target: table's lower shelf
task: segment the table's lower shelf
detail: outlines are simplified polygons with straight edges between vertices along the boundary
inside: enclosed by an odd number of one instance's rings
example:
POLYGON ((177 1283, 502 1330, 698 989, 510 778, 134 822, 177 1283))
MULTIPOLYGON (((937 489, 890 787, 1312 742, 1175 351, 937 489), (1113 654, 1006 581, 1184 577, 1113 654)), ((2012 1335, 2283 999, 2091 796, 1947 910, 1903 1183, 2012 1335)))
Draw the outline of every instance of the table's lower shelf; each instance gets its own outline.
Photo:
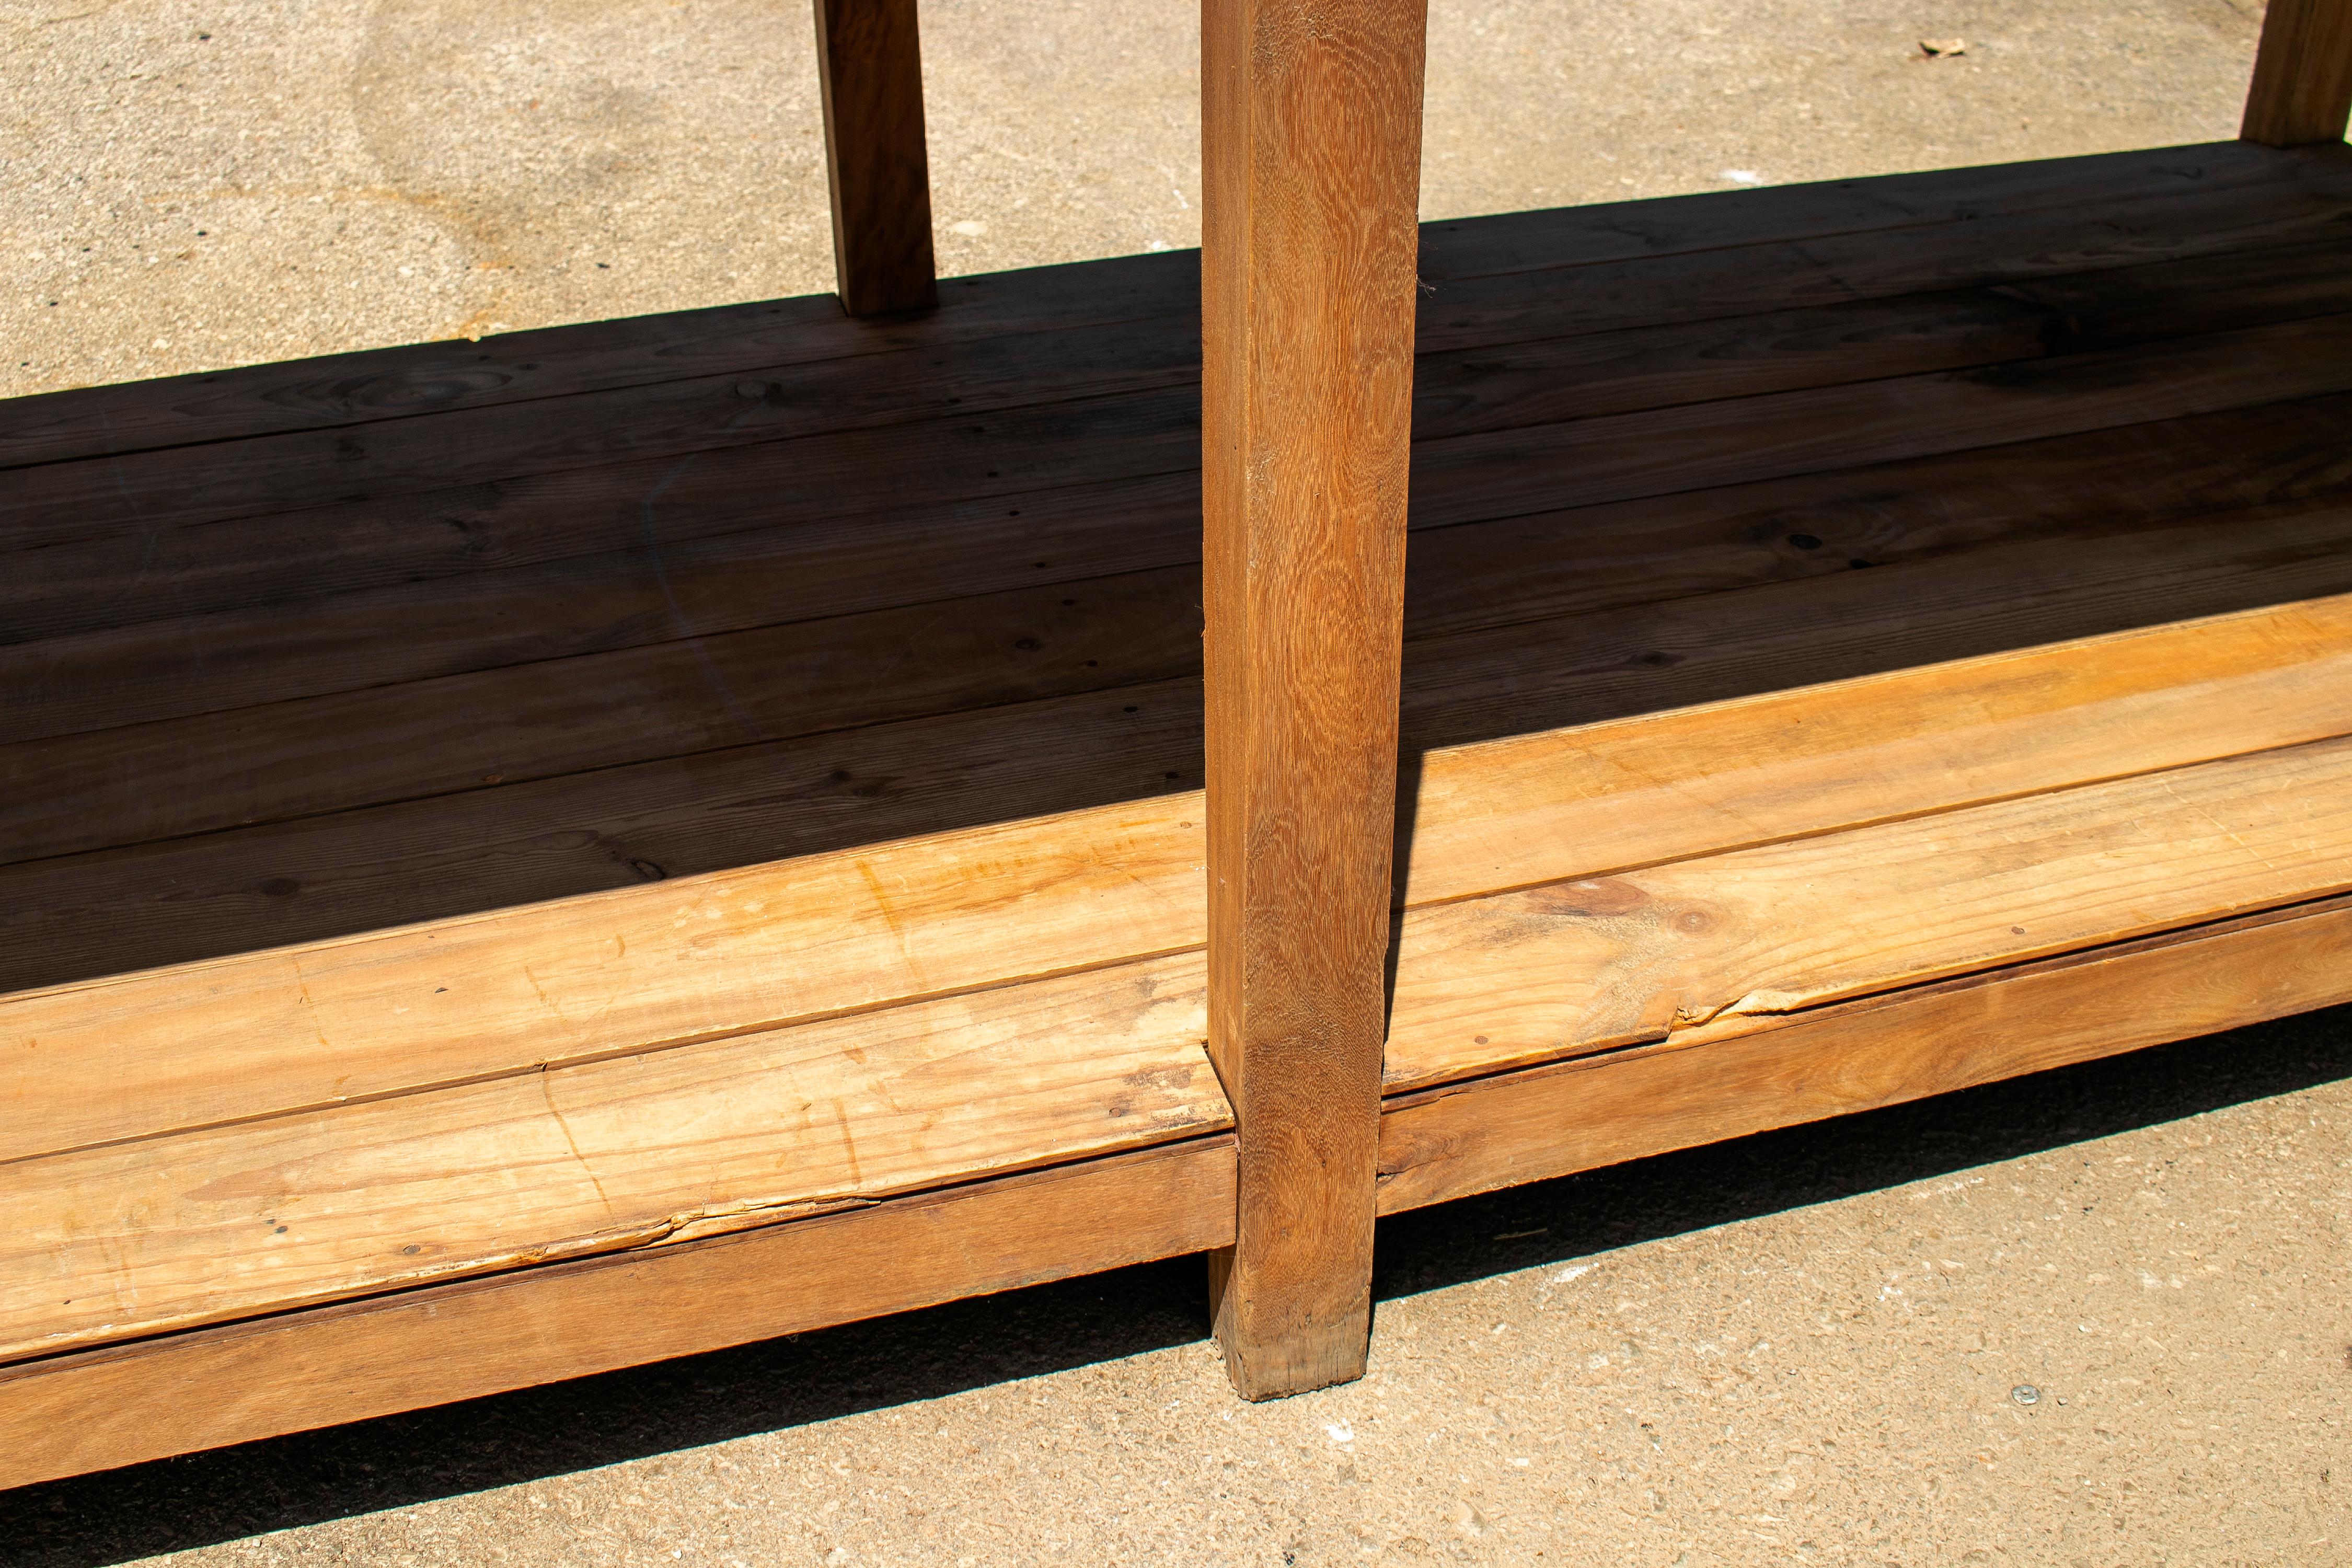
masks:
MULTIPOLYGON (((432 1377, 477 1393, 518 1366, 507 1321, 568 1324, 527 1382, 1220 1243, 1231 1231, 1231 1118, 1204 1054, 1198 795, 1182 795, 51 990, 0 1002, 29 1062, 0 1121, 12 1214, 0 1281, 0 1430, 90 1378, 158 1378, 210 1440, 388 1407, 318 1357, 382 1352, 391 1335, 442 1335, 432 1377), (195 1386, 286 1335, 307 1335, 301 1400, 220 1401, 195 1386), (794 1284, 758 1311, 712 1307, 723 1279, 740 1289, 788 1257, 794 1284), (696 1328, 656 1332, 666 1280, 696 1328)), ((2352 973, 2313 960, 2352 914, 2352 599, 2325 599, 1468 747, 1426 758, 1395 967, 1382 1200, 1388 1209, 1922 1094, 2352 995, 2352 973)), ((112 1439, 153 1454, 170 1425, 136 1422, 112 1439)), ((48 1443, 0 1445, 47 1474, 48 1443)))
MULTIPOLYGON (((621 379, 507 397, 602 328, 518 347, 399 350, 375 380, 257 369, 127 415, 122 388, 49 407, 6 494, 0 796, 0 1486, 471 1395, 1227 1243, 1234 1222, 1233 1119, 1205 1053, 1196 484, 1186 277, 1144 258, 950 288, 936 319, 866 327, 768 306, 564 373, 621 379), (404 376, 453 407, 396 418, 404 376)), ((1380 1202, 1384 1212, 2346 1000, 2352 827, 2352 168, 2339 156, 2224 147, 1444 226, 1427 237, 1395 924, 1380 1202)))

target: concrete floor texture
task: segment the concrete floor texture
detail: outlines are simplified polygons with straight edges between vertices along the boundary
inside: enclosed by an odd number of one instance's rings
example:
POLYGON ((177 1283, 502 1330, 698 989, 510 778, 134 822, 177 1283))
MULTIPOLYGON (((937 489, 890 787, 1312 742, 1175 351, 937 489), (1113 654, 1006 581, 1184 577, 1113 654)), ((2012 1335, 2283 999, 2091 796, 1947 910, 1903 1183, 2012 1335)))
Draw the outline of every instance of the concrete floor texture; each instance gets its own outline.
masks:
MULTIPOLYGON (((1207 1342, 1201 1265, 1191 1258, 447 1408, 0 1495, 0 1563, 602 1564, 1394 1563, 2325 1564, 2351 1563, 2352 1009, 1453 1205, 1382 1225, 1371 1373, 1359 1384, 1256 1407, 1234 1400, 1207 1342)), ((12 254, 0 395, 823 289, 831 277, 809 20, 801 8, 740 0, 1 0, 0 209, 12 254)), ((1634 0, 1603 9, 1516 0, 1433 0, 1423 212, 1431 217, 2230 136, 2260 14, 2239 0, 1634 0), (1967 54, 1928 61, 1918 40, 1958 37, 1967 54)), ((1197 10, 1183 0, 923 0, 927 85, 941 268, 961 273, 1197 243, 1197 10)))

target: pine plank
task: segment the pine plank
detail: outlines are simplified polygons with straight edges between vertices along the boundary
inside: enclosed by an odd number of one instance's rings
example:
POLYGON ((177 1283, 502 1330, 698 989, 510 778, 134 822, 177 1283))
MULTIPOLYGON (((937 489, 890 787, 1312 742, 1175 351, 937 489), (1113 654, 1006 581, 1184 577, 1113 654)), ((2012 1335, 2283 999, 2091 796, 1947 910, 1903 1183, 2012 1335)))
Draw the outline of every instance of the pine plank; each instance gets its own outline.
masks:
POLYGON ((1205 828, 1198 791, 1123 805, 749 868, 504 911, 0 998, 11 1067, 0 1100, 0 1163, 175 1130, 215 1125, 639 1051, 715 1041, 1200 946, 1205 828))
POLYGON ((574 1257, 678 1242, 854 1206, 899 1194, 1220 1131, 1233 1123, 1202 1047, 1206 1032, 1201 958, 1191 954, 1111 972, 1039 981, 710 1044, 611 1058, 251 1122, 23 1161, 5 1168, 12 1223, 0 1245, 0 1359, 11 1359, 574 1257))
POLYGON ((2352 741, 2334 740, 2010 801, 1411 911, 1402 925, 1384 1081, 1392 1091, 1649 1040, 1706 1024, 1712 1039, 1754 1027, 1756 1018, 2352 890, 2352 741))
POLYGON ((1414 454, 1413 510, 1420 526, 1435 526, 1896 459, 2329 394, 2352 388, 2352 314, 2221 332, 2062 358, 1705 403, 1417 443, 1414 454))
MULTIPOLYGON (((604 1256, 0 1368, 0 1486, 16 1485, 541 1383, 1223 1244, 1232 1237, 1231 1141, 1214 1137, 879 1203, 873 1207, 694 1243, 604 1256)), ((2305 907, 1829 1008, 1703 1050, 1668 1046, 1534 1069, 1393 1100, 1382 1124, 1382 1213, 1955 1089, 2347 1000, 2336 956, 2352 935, 2352 913, 2338 903, 2305 907)))
POLYGON ((1660 1045, 1396 1097, 1383 1117, 1380 1210, 1384 1214, 1775 1128, 1891 1105, 2352 1000, 2352 974, 2340 961, 2352 934, 2352 907, 2337 899, 1779 1017, 1735 1039, 1660 1045))
MULTIPOLYGON (((20 1160, 7 1167, 15 1223, 0 1250, 0 1356, 17 1357, 574 1256, 686 1240, 930 1186, 1223 1130, 1229 1117, 1204 1055, 1206 980, 1202 957, 1189 952, 650 1053, 602 1057, 413 1093, 176 1133, 164 1160, 148 1139, 20 1160)), ((1387 1081, 1402 1090, 1574 1052, 1664 1038, 1678 1026, 1713 1042, 1808 1008, 2326 896, 2352 888, 2352 740, 2336 739, 1412 911, 1402 928, 1387 1081)))
POLYGON ((716 1238, 580 1259, 0 1368, 0 1488, 565 1379, 1213 1247, 1231 1241, 1234 1212, 1233 1139, 1223 1134, 876 1203, 872 1206, 716 1238))
MULTIPOLYGON (((520 910, 0 998, 0 1040, 15 1042, 0 1111, 0 1161, 660 1047, 690 1044, 1202 944, 1202 800, 1194 793, 684 879, 520 910)), ((1429 753, 1421 759, 1408 842, 1399 847, 1407 901, 1423 908, 1522 885, 1620 870, 2352 732, 2352 598, 2335 598, 1885 674, 1429 753)))

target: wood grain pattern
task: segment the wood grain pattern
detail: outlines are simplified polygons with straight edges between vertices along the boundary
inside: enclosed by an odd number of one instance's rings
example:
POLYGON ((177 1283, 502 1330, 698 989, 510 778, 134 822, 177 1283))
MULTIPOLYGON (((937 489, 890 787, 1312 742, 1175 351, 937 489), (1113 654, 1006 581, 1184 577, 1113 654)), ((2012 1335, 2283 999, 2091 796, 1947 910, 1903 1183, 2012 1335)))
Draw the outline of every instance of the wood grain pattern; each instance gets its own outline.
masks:
POLYGON ((847 314, 861 316, 930 309, 937 301, 916 0, 815 0, 818 58, 825 131, 838 293, 847 314))
POLYGON ((1387 1085, 1396 1090, 1701 1029, 1708 1038, 1749 1030, 1760 1017, 2352 889, 2352 741, 2324 741, 2304 746, 1416 910, 1403 920, 1386 1066, 1387 1085))
POLYGON ((582 1259, 0 1368, 0 1488, 524 1387, 1225 1245, 1234 1233, 1232 1135, 1223 1134, 877 1203, 869 1207, 708 1240, 582 1259))
POLYGON ((2352 4, 2345 0, 2272 0, 2266 11, 2240 134, 2246 141, 2280 147, 2343 142, 2352 110, 2352 4))
MULTIPOLYGON (((382 686, 810 619, 900 608, 959 593, 972 595, 1198 563, 1198 477, 1185 473, 1023 496, 1019 505, 915 509, 488 573, 409 583, 171 623, 129 625, 28 648, 0 647, 0 682, 12 691, 11 734, 70 731, 309 696, 325 689, 382 686)), ((1964 452, 1503 520, 1468 531, 1422 530, 1408 560, 1408 637, 1671 597, 1992 542, 2249 506, 2352 483, 2346 402, 2324 398, 2015 444, 1992 456, 1964 452)), ((90 616, 137 589, 95 565, 74 592, 90 616)), ((200 590, 237 595, 236 545, 200 590)), ((1047 618, 1017 632, 1055 648, 1068 624, 1047 618)), ((165 583, 206 576, 181 560, 159 569, 165 583)), ((505 541, 479 541, 488 557, 506 559, 505 541)), ((332 565, 303 556, 302 566, 331 579, 332 565)), ((1061 595, 1091 604, 1092 586, 1061 595)), ((10 615, 37 613, 19 598, 10 615)))
MULTIPOLYGON (((0 988, 11 989, 320 938, 968 826, 1160 795, 1200 780, 1201 688, 1186 679, 725 751, 93 855, 0 868, 0 988)), ((2352 589, 2352 510, 2327 500, 2116 535, 2090 532, 1859 571, 1844 569, 1703 599, 1579 615, 1409 645, 1403 700, 1408 754, 2201 616, 2352 589)), ((1553 573, 1527 569, 1539 595, 1553 595, 1573 561, 1553 573)), ((2036 470, 2003 474, 2031 504, 2036 470)), ((1778 531, 1797 520, 1768 511, 1747 525, 1778 531)), ((1858 489, 1858 523, 1885 519, 1858 489)), ((1562 520, 1559 542, 1577 548, 1573 521, 1562 520)), ((2309 471, 2343 466, 2342 448, 2309 471)))
MULTIPOLYGON (((1202 798, 1197 793, 617 891, 530 909, 0 998, 0 1035, 13 1063, 0 1098, 0 1160, 780 1027, 792 1023, 1195 947, 1203 941, 1202 798)), ((2352 599, 2336 598, 1433 752, 1422 759, 1402 890, 1414 906, 1644 865, 2352 731, 2352 599)))
POLYGON ((600 1059, 413 1094, 18 1162, 0 1168, 13 1221, 0 1245, 0 1359, 11 1359, 586 1254, 664 1245, 861 1205, 902 1193, 1223 1131, 1232 1121, 1205 1057, 1202 963, 1197 954, 990 990, 694 1047, 600 1059))
POLYGON ((1206 830, 1199 793, 618 890, 525 909, 0 998, 8 1068, 0 1093, 0 1163, 61 1150, 743 1035, 1199 946, 1204 937, 1200 887, 1206 830))
POLYGON ((1380 1211, 1384 1214, 1796 1123, 1856 1112, 2352 1000, 2352 973, 2341 961, 2352 933, 2352 906, 2337 899, 1797 1014, 1733 1039, 1662 1046, 1512 1073, 1395 1099, 1383 1115, 1380 1211))
POLYGON ((1203 10, 1202 426, 1208 854, 1209 1047, 1235 1110, 1240 1204, 1234 1247, 1212 1262, 1213 1314, 1234 1386, 1252 1399, 1293 1394, 1361 1375, 1369 1329, 1382 961, 1388 932, 1412 385, 1424 9, 1423 0, 1209 0, 1203 10))
MULTIPOLYGON (((599 945, 594 963, 543 976, 495 921, 26 999, 10 1010, 53 1016, 66 1035, 22 1037, 15 1056, 104 1078, 110 1109, 187 1114, 187 1086, 233 1055, 238 1088, 213 1088, 215 1115, 258 1077, 331 1076, 340 1088, 386 1095, 401 1072, 478 1075, 446 1087, 178 1132, 163 1160, 151 1138, 16 1161, 4 1167, 15 1222, 0 1257, 0 1355, 26 1355, 593 1251, 664 1244, 957 1180, 1221 1129, 1227 1109, 1202 1055, 1207 1005, 1202 959, 1182 953, 648 1053, 598 1055, 726 1021, 718 990, 760 973, 746 946, 773 942, 813 973, 881 971, 866 986, 808 987, 800 1005, 938 987, 1005 963, 1007 887, 993 888, 929 930, 923 896, 958 898, 960 868, 907 859, 928 880, 896 909, 875 882, 872 917, 815 952, 719 900, 669 910, 672 927, 713 928, 698 974, 675 980, 680 937, 599 945), (178 999, 205 998, 225 1044, 196 1062, 178 999), (575 1059, 526 1069, 541 1020, 573 1031, 575 1059), (143 1021, 153 1042, 139 1060, 92 1049, 143 1021), (439 976, 460 993, 436 1028, 425 984, 439 976), (418 1037, 466 1037, 436 1064, 414 1059, 418 1037)), ((1399 1090, 1652 1038, 1718 1039, 1823 1004, 2340 892, 2352 884, 2352 740, 2331 740, 1413 910, 1402 926, 1386 1067, 1399 1090)), ((1971 683, 1921 681, 1906 705, 1878 690, 1824 693, 1814 715, 1912 713, 1927 727, 1978 712, 1975 730, 1912 745, 1861 720, 1865 735, 1773 789, 1725 788, 1733 805, 1687 826, 1691 842, 1772 830, 1738 816, 1750 801, 1800 830, 1809 784, 1881 770, 1934 801, 1937 757, 2041 750, 2045 778, 2158 755, 2101 756, 2097 741, 2131 732, 2225 744, 2343 721, 2352 605, 2333 605, 2334 622, 2302 611, 1986 663, 1971 683), (2242 671, 2169 710, 2148 693, 2211 662, 2242 671), (2214 736, 2193 721, 2231 706, 2275 722, 2214 736)), ((1047 937, 1079 953, 1113 900, 1063 900, 1055 866, 1025 867, 1047 937)), ((1175 936, 1200 931, 1174 865, 1141 919, 1175 936)), ((70 1081, 10 1083, 23 1142, 70 1081)), ((1586 841, 1572 784, 1538 826, 1554 851, 1586 841)), ((578 910, 557 909, 518 934, 578 952, 578 910)), ((1951 784, 1997 795, 2032 776, 1993 762, 1951 784)), ((1802 725, 1750 703, 1742 752, 1802 725)), ((1684 793, 1670 775, 1617 821, 1618 833, 1684 793)), ((1817 816, 1906 803, 1854 788, 1817 816)), ((822 885, 798 889, 800 929, 820 929, 822 885)))

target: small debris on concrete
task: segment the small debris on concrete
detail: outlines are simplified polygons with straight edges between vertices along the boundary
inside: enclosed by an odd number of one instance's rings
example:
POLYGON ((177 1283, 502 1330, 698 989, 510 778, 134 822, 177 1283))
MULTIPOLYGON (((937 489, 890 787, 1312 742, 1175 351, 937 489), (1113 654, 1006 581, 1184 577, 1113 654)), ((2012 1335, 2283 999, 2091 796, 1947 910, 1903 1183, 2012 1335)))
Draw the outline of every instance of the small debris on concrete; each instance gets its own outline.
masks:
POLYGON ((1968 47, 1965 39, 1950 38, 1939 40, 1922 39, 1919 46, 1925 57, 1930 59, 1960 56, 1967 53, 1968 47))

